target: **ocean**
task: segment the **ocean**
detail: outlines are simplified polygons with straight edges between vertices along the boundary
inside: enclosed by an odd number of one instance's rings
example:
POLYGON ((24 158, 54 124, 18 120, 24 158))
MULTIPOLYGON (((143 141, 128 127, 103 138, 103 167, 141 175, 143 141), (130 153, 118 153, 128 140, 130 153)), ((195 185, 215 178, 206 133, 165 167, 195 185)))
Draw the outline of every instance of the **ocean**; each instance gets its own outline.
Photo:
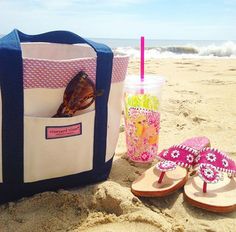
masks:
MULTIPOLYGON (((236 58, 236 41, 210 40, 150 40, 146 39, 145 42, 145 59, 158 58, 171 58, 169 57, 178 58, 214 58, 236 58)), ((104 43, 110 46, 113 50, 117 52, 124 53, 134 58, 139 58, 140 54, 139 49, 139 39, 103 39, 96 39, 96 38, 92 40, 99 42, 104 43)))
MULTIPOLYGON (((209 58, 236 58, 236 40, 227 41, 225 40, 171 40, 165 39, 167 40, 145 39, 145 59, 162 58, 209 58)), ((106 44, 112 48, 116 52, 126 54, 133 58, 139 58, 140 54, 139 47, 139 39, 126 39, 90 38, 95 41, 106 44)))

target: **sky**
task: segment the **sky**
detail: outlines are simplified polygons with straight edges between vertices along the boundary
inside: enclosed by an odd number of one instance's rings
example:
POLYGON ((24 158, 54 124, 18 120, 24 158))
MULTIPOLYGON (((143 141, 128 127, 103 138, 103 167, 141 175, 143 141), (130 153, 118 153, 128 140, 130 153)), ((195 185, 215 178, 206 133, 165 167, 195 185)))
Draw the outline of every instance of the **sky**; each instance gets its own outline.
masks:
POLYGON ((236 0, 0 0, 0 34, 6 34, 16 28, 28 34, 35 34, 53 30, 68 30, 89 38, 138 38, 142 35, 150 39, 175 39, 198 40, 236 40, 236 0))

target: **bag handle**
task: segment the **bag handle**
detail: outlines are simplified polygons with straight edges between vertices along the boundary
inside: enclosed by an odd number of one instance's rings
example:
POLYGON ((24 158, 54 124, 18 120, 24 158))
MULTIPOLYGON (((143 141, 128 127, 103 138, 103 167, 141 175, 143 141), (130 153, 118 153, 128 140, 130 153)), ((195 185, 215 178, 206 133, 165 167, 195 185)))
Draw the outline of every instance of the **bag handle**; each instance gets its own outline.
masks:
POLYGON ((68 31, 54 31, 41 34, 33 35, 28 35, 16 29, 13 31, 17 36, 18 34, 19 42, 48 42, 53 43, 72 44, 79 44, 83 43, 87 44, 93 48, 96 52, 105 52, 112 53, 111 49, 107 46, 103 44, 99 43, 83 38, 76 34, 68 31))
POLYGON ((96 80, 96 89, 103 89, 103 95, 96 98, 95 103, 94 147, 93 168, 97 175, 102 175, 103 169, 105 162, 106 152, 108 104, 112 73, 113 58, 113 54, 111 50, 108 46, 85 39, 73 33, 66 31, 56 31, 35 35, 29 35, 25 34, 20 31, 15 29, 12 32, 0 39, 0 79, 2 98, 2 153, 3 175, 3 183, 7 185, 18 186, 24 183, 24 104, 23 75, 23 62, 20 42, 40 42, 63 43, 67 44, 84 43, 88 44, 96 51, 97 55, 96 80))

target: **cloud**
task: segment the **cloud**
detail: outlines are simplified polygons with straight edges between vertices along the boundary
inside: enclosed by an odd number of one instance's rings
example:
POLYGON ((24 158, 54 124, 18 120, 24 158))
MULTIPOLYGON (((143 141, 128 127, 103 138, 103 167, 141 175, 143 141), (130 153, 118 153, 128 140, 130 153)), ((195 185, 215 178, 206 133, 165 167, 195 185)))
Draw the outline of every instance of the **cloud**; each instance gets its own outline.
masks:
POLYGON ((65 11, 71 12, 75 12, 78 10, 82 10, 88 12, 92 11, 97 13, 102 12, 107 12, 113 10, 123 10, 132 7, 136 5, 141 5, 154 1, 152 0, 98 0, 100 1, 94 0, 60 0, 61 1, 55 0, 34 0, 35 4, 37 4, 39 9, 44 10, 56 11, 60 11, 62 14, 64 10, 65 11))
POLYGON ((154 0, 98 0, 100 1, 94 0, 27 0, 29 1, 23 0, 25 1, 19 0, 0 0, 0 3, 1 9, 6 8, 10 9, 8 8, 12 7, 13 8, 18 7, 23 10, 24 9, 26 9, 34 7, 38 9, 39 10, 67 10, 69 9, 74 10, 80 8, 96 8, 98 9, 105 8, 105 9, 117 7, 125 7, 133 5, 146 4, 147 2, 151 2, 154 0))
POLYGON ((42 16, 42 22, 45 15, 51 15, 51 18, 55 17, 58 18, 59 14, 62 18, 64 14, 64 16, 71 17, 73 14, 78 17, 82 16, 89 17, 96 17, 99 15, 113 14, 119 13, 121 18, 127 12, 131 13, 133 6, 145 4, 155 0, 98 0, 100 1, 94 0, 23 0, 0 0, 0 7, 1 11, 0 18, 0 31, 1 29, 1 23, 2 23, 12 17, 12 18, 21 20, 21 16, 23 18, 28 17, 34 20, 35 16, 40 15, 42 16))
POLYGON ((93 37, 97 34, 101 36, 111 37, 115 35, 119 37, 119 34, 125 34, 124 32, 131 21, 138 21, 138 17, 136 13, 132 11, 132 6, 139 4, 144 4, 153 0, 115 0, 111 1, 107 0, 69 0, 30 0, 26 1, 14 0, 9 1, 5 0, 0 0, 0 7, 1 11, 0 18, 0 34, 8 32, 14 28, 18 28, 26 32, 33 33, 39 33, 43 31, 58 29, 65 29, 75 31, 80 31, 83 33, 93 37))
POLYGON ((57 0, 43 1, 39 0, 23 1, 16 0, 8 1, 0 1, 0 7, 1 11, 0 18, 0 34, 4 34, 10 32, 13 28, 17 28, 29 34, 39 33, 51 30, 70 30, 86 36, 87 37, 118 37, 122 36, 129 37, 132 21, 138 21, 137 15, 128 11, 128 12, 124 10, 126 4, 142 4, 141 1, 127 0, 112 1, 104 0, 99 1, 93 0, 70 0, 72 1, 65 0, 55 1, 57 0))
MULTIPOLYGON (((218 17, 219 14, 214 15, 215 7, 210 15, 211 10, 202 5, 205 1, 196 2, 192 6, 188 0, 179 0, 178 2, 187 2, 184 8, 173 1, 159 0, 61 0, 0 0, 0 7, 1 11, 0 18, 0 34, 4 34, 10 32, 13 28, 17 28, 28 34, 33 34, 40 33, 52 30, 67 30, 72 31, 86 37, 127 38, 137 38, 142 34, 150 38, 189 39, 231 39, 235 38, 235 8, 231 7, 229 13, 224 13, 224 9, 217 7, 221 17, 218 17), (192 15, 193 11, 199 12, 192 15), (219 19, 215 25, 216 18, 219 19)), ((230 3, 235 1, 227 0, 230 3)))

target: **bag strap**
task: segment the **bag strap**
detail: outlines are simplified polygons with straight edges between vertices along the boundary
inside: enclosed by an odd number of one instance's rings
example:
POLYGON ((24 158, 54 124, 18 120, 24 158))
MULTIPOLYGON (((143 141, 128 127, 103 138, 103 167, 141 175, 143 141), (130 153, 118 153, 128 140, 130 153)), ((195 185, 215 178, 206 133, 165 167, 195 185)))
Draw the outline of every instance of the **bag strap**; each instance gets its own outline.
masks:
POLYGON ((0 79, 2 99, 2 156, 3 184, 20 184, 24 183, 24 112, 24 100, 23 77, 23 64, 22 53, 20 43, 23 42, 45 42, 71 44, 80 43, 85 43, 91 46, 95 51, 97 55, 96 82, 96 89, 103 89, 104 94, 95 100, 95 114, 94 137, 94 145, 93 168, 99 172, 99 168, 104 165, 106 153, 107 123, 107 108, 111 82, 112 70, 113 54, 110 48, 105 45, 94 42, 83 38, 73 33, 66 31, 55 31, 37 35, 27 35, 17 30, 13 30, 11 33, 0 39, 0 79))

